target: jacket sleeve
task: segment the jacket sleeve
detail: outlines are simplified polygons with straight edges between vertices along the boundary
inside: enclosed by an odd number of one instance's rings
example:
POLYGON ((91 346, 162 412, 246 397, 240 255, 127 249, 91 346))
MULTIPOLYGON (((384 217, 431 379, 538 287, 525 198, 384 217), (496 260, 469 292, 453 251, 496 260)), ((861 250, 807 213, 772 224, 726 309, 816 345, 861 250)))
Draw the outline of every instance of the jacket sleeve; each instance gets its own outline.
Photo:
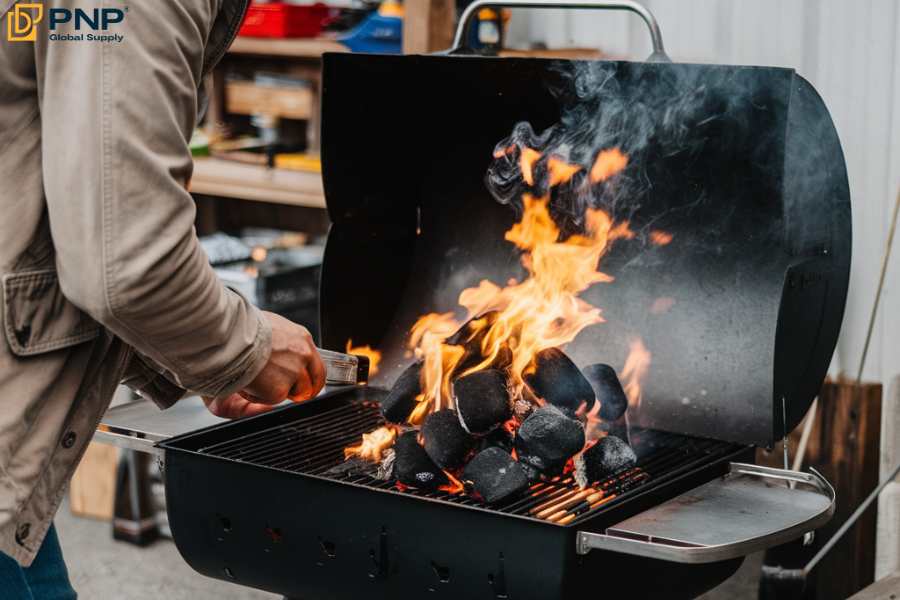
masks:
MULTIPOLYGON (((259 311, 219 282, 197 240, 194 228, 195 204, 186 189, 193 167, 188 142, 195 124, 204 48, 221 0, 142 0, 130 3, 123 21, 97 33, 83 27, 80 34, 122 35, 121 41, 52 41, 46 33, 72 33, 72 22, 45 33, 35 46, 42 119, 42 150, 45 191, 61 289, 67 298, 176 379, 177 385, 204 395, 222 395, 243 388, 263 367, 270 351, 271 331, 259 311)), ((124 5, 103 0, 55 0, 45 6, 85 10, 124 5)))

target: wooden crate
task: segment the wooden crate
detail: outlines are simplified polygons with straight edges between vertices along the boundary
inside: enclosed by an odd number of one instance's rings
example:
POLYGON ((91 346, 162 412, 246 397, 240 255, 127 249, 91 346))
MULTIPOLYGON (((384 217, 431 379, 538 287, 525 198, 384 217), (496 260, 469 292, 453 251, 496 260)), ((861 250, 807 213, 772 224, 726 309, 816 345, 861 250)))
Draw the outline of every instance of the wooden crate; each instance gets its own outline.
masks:
POLYGON ((108 521, 112 521, 116 482, 116 473, 119 457, 119 449, 109 445, 91 442, 73 476, 71 482, 69 492, 71 510, 74 514, 108 521))

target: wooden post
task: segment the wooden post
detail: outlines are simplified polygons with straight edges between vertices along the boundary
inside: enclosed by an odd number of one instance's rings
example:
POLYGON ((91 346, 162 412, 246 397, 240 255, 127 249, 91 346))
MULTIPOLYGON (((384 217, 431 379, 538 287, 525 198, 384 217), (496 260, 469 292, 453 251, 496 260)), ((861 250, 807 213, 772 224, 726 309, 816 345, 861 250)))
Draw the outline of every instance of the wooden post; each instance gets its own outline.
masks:
MULTIPOLYGON (((767 553, 766 563, 791 568, 803 567, 845 521, 879 482, 882 388, 881 384, 857 384, 850 382, 826 382, 821 390, 817 413, 808 444, 803 469, 815 468, 829 480, 836 490, 836 509, 833 519, 816 533, 812 546, 803 549, 798 543, 786 544, 767 553)), ((877 505, 873 504, 820 563, 809 577, 803 598, 810 600, 843 600, 871 584, 874 579, 877 505)), ((773 466, 783 467, 780 442, 771 453, 760 451, 759 462, 773 466)), ((798 426, 788 439, 791 453, 796 450, 802 427, 798 426)), ((760 598, 782 598, 781 594, 763 593, 760 598)))
POLYGON ((451 48, 456 18, 456 5, 454 0, 406 0, 404 6, 403 43, 403 51, 407 54, 421 54, 434 52, 451 48))

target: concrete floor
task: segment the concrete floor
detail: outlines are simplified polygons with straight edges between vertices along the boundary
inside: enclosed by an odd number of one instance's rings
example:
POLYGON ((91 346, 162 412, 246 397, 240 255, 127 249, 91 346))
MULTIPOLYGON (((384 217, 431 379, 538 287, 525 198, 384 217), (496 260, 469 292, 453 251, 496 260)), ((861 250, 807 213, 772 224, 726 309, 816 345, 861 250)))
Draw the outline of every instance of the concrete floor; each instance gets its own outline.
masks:
POLYGON ((88 600, 280 600, 279 596, 253 590, 204 577, 193 571, 183 560, 172 542, 167 540, 159 541, 144 548, 112 540, 110 523, 73 516, 65 504, 60 510, 55 521, 72 583, 81 598, 88 600))
MULTIPOLYGON (((141 548, 112 540, 110 523, 73 516, 65 504, 57 515, 56 524, 72 582, 80 597, 86 600, 221 600, 280 600, 280 597, 207 578, 196 573, 183 561, 173 543, 167 540, 159 541, 145 548, 141 548)), ((759 572, 760 556, 753 556, 746 561, 736 575, 712 592, 702 596, 699 600, 756 600, 756 578, 759 572)))

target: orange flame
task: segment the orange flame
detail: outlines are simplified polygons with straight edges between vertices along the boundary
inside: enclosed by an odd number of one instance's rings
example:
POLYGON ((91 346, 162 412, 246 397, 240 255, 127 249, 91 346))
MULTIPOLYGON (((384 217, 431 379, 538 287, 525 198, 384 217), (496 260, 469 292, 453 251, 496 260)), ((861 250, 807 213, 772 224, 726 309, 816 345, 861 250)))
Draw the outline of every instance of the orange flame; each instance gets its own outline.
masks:
POLYGON ((524 181, 529 185, 534 185, 534 179, 533 166, 541 157, 541 153, 533 149, 526 147, 522 147, 520 153, 520 168, 524 181))
POLYGON ((524 389, 523 375, 537 353, 547 348, 562 346, 570 342, 586 327, 603 321, 600 310, 579 298, 579 294, 595 283, 611 282, 614 278, 596 269, 600 260, 614 240, 635 236, 626 223, 615 224, 603 210, 587 209, 585 232, 560 241, 560 230, 550 215, 547 198, 536 198, 527 194, 523 198, 524 212, 520 220, 506 233, 505 238, 523 251, 521 260, 529 275, 521 282, 501 287, 487 280, 461 292, 458 301, 467 311, 467 319, 495 310, 497 318, 476 320, 469 325, 473 331, 481 331, 481 362, 462 373, 454 372, 465 352, 462 347, 445 344, 443 340, 460 326, 450 313, 424 315, 412 328, 410 343, 424 359, 422 400, 427 407, 418 406, 412 422, 418 422, 429 411, 453 406, 451 382, 457 376, 486 368, 494 364, 504 347, 512 353, 512 362, 509 370, 514 398, 524 389))
POLYGON ((660 230, 652 230, 649 235, 650 240, 653 244, 661 246, 668 245, 673 239, 673 235, 668 232, 660 230))
POLYGON ((344 452, 345 460, 353 457, 357 457, 370 462, 380 462, 383 458, 384 452, 392 447, 397 436, 397 429, 389 425, 387 425, 368 433, 362 434, 361 444, 345 448, 344 452))
POLYGON ((502 149, 498 149, 493 152, 493 157, 498 159, 510 154, 516 149, 517 145, 511 145, 507 147, 502 149))
MULTIPOLYGON (((508 278, 505 287, 486 279, 460 292, 457 303, 465 310, 465 327, 452 312, 424 314, 411 326, 407 352, 422 362, 421 391, 408 422, 419 425, 429 413, 454 406, 452 383, 459 376, 501 364, 508 374, 513 399, 542 403, 524 383, 524 375, 533 368, 535 355, 546 348, 566 346, 586 327, 604 322, 600 309, 581 299, 579 295, 594 284, 613 282, 613 277, 599 270, 599 263, 615 240, 635 237, 627 221, 617 223, 603 210, 587 208, 584 217, 584 232, 564 238, 549 209, 549 198, 523 194, 521 218, 505 234, 505 239, 521 250, 521 262, 528 274, 523 280, 508 278), (456 337, 454 346, 445 341, 452 336, 456 337)), ((650 366, 650 354, 639 339, 633 342, 621 376, 630 406, 638 406, 641 398, 641 382, 650 366)), ((361 456, 378 461, 397 436, 397 429, 390 425, 363 436, 362 444, 346 449, 347 456, 361 456)), ((616 147, 600 151, 589 173, 590 182, 599 184, 625 169, 629 158, 616 147)), ((528 186, 535 186, 535 166, 543 155, 533 148, 512 146, 495 150, 495 159, 511 155, 518 147, 521 178, 528 186)), ((567 182, 584 168, 550 155, 541 174, 547 177, 548 188, 567 182)), ((598 414, 600 406, 597 402, 589 415, 578 414, 587 421, 589 444, 603 435, 598 414)), ((462 493, 465 487, 453 474, 445 471, 449 483, 440 489, 452 493, 462 493)), ((671 234, 655 230, 649 235, 652 242, 663 246, 672 240, 671 234)), ((507 431, 514 432, 519 424, 515 417, 504 424, 507 431)), ((603 502, 616 496, 612 495, 595 501, 603 502)), ((570 459, 565 472, 574 468, 570 459)))
POLYGON ((465 489, 463 483, 448 471, 444 470, 443 472, 449 480, 449 483, 438 487, 439 490, 452 494, 461 494, 465 489))
POLYGON ((581 170, 581 166, 567 163, 553 156, 548 159, 547 165, 549 176, 549 184, 551 187, 568 182, 571 178, 581 170))
POLYGON ((630 344, 630 351, 624 365, 621 375, 624 391, 628 400, 629 408, 637 409, 640 405, 642 395, 641 384, 649 369, 652 356, 645 346, 640 338, 634 338, 630 344))
POLYGON ((374 349, 369 345, 354 347, 351 339, 348 339, 346 346, 346 353, 358 355, 367 357, 369 360, 369 376, 372 377, 378 373, 378 366, 381 360, 382 355, 380 351, 374 349))
POLYGON ((463 357, 465 351, 460 347, 447 345, 442 342, 461 326, 454 317, 453 313, 432 313, 421 316, 412 327, 408 345, 418 360, 424 360, 422 371, 422 385, 423 393, 418 396, 418 404, 408 419, 410 424, 420 424, 429 412, 435 412, 445 407, 440 402, 451 397, 450 386, 450 373, 463 357))
POLYGON ((620 172, 628 165, 628 157, 617 148, 611 148, 600 152, 597 156, 590 172, 590 178, 593 183, 598 183, 606 180, 620 172))

